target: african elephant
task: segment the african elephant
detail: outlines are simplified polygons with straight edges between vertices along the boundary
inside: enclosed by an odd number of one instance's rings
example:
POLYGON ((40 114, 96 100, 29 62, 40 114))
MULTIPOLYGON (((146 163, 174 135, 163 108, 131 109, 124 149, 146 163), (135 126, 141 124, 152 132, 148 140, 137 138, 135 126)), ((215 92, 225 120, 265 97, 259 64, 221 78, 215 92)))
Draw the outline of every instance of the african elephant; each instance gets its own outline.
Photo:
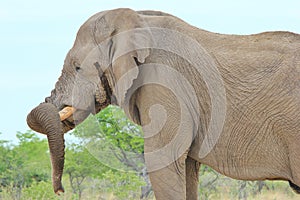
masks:
POLYGON ((296 192, 300 194, 300 134, 300 83, 300 35, 288 32, 268 32, 252 35, 226 35, 209 32, 192 26, 172 15, 156 11, 134 11, 130 9, 117 9, 98 13, 86 21, 79 30, 73 47, 67 54, 61 74, 50 97, 31 111, 27 118, 27 123, 33 130, 47 135, 51 154, 53 187, 56 194, 63 191, 61 180, 64 163, 64 133, 72 129, 90 114, 97 113, 108 105, 113 104, 121 106, 131 120, 142 126, 145 133, 145 159, 156 200, 197 199, 198 193, 198 175, 200 164, 206 164, 222 174, 236 179, 249 180, 287 180, 296 192))

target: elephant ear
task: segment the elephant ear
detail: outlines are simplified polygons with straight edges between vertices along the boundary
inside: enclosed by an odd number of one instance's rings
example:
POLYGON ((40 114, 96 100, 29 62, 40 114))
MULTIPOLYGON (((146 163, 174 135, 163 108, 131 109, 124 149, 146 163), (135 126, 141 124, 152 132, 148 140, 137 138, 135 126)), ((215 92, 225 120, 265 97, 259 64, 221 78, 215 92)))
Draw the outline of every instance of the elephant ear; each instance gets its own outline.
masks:
POLYGON ((106 55, 108 56, 112 71, 114 85, 117 95, 123 97, 128 89, 132 86, 133 82, 138 76, 139 72, 138 65, 142 64, 150 53, 149 44, 151 41, 151 36, 150 31, 142 17, 135 11, 128 9, 117 9, 105 13, 105 15, 98 19, 97 26, 97 33, 96 34, 107 41, 105 46, 106 55), (122 79, 122 84, 117 83, 122 79))

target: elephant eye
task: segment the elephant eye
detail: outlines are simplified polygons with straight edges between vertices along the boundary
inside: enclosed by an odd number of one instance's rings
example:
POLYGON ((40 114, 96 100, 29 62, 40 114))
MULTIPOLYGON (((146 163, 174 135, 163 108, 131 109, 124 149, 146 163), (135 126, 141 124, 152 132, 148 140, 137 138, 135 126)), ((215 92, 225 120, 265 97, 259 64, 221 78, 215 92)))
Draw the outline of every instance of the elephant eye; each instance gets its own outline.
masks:
POLYGON ((75 69, 78 73, 79 72, 81 68, 79 67, 75 67, 75 69))
POLYGON ((76 72, 79 72, 81 69, 80 65, 77 61, 73 61, 72 65, 75 67, 76 72))

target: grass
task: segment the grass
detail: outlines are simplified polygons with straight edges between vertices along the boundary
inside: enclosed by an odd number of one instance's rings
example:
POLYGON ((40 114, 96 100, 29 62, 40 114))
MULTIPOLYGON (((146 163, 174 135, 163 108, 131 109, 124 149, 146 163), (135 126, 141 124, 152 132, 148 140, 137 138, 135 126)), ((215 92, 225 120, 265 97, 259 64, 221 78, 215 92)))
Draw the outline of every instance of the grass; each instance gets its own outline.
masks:
MULTIPOLYGON (((205 187, 201 186, 201 181, 199 187, 199 200, 240 200, 238 199, 247 200, 295 200, 300 199, 300 196, 293 192, 288 183, 283 181, 266 181, 266 186, 262 189, 260 193, 257 191, 256 182, 248 182, 241 192, 241 186, 244 182, 235 180, 225 177, 219 177, 218 181, 215 182, 205 187), (242 196, 242 198, 238 198, 242 196)), ((65 186, 66 192, 59 197, 55 196, 52 190, 52 186, 50 182, 41 182, 36 184, 29 188, 24 188, 22 193, 21 198, 16 198, 16 195, 11 195, 8 191, 4 190, 0 193, 0 199, 11 200, 19 199, 22 200, 65 200, 79 200, 78 196, 71 193, 73 192, 66 180, 65 186)), ((86 185, 87 186, 82 195, 81 199, 88 200, 121 200, 125 199, 128 200, 128 198, 119 198, 111 192, 104 192, 104 188, 98 187, 93 187, 86 185)), ((155 200, 153 195, 147 199, 150 200, 155 200)), ((139 193, 139 190, 134 192, 139 193)))

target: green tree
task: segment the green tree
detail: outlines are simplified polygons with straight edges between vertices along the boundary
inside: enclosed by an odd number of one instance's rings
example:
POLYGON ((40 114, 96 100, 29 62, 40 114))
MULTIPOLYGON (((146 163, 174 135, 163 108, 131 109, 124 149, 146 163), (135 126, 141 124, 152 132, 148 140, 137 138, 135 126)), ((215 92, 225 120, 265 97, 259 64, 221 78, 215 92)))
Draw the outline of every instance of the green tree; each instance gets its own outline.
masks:
POLYGON ((23 188, 21 200, 58 200, 59 198, 54 194, 51 181, 47 181, 33 182, 30 187, 23 188))
MULTIPOLYGON (((12 164, 11 153, 10 153, 11 151, 9 142, 5 140, 0 140, 0 187, 0 192, 2 192, 3 188, 4 188, 9 185, 10 185, 11 181, 12 181, 10 177, 6 175, 6 172, 10 169, 12 164)), ((1 132, 0 134, 1 136, 1 132)))
POLYGON ((97 159, 90 154, 86 148, 80 144, 70 144, 72 145, 68 145, 66 152, 66 160, 65 164, 64 173, 68 175, 70 184, 73 192, 74 194, 78 195, 78 198, 81 199, 83 191, 87 187, 84 183, 84 181, 88 178, 94 178, 101 179, 103 178, 103 174, 108 170, 108 168, 100 163, 97 159))
POLYGON ((36 134, 30 131, 24 133, 18 132, 16 137, 20 140, 18 145, 13 145, 6 141, 1 141, 0 154, 0 182, 3 190, 4 188, 11 195, 13 199, 20 199, 22 192, 23 188, 32 186, 31 185, 35 182, 45 181, 49 180, 50 165, 48 152, 47 141, 39 139, 36 134))
POLYGON ((144 150, 144 143, 143 134, 141 128, 129 120, 121 109, 115 106, 109 106, 95 116, 91 116, 76 128, 73 134, 82 139, 84 145, 95 158, 105 165, 112 169, 105 174, 106 178, 115 188, 114 193, 120 197, 125 196, 132 196, 132 198, 136 198, 136 194, 132 195, 129 191, 138 191, 139 195, 142 191, 142 197, 147 197, 152 189, 146 171, 143 154, 144 150), (127 187, 133 187, 132 190, 124 189, 127 187))

